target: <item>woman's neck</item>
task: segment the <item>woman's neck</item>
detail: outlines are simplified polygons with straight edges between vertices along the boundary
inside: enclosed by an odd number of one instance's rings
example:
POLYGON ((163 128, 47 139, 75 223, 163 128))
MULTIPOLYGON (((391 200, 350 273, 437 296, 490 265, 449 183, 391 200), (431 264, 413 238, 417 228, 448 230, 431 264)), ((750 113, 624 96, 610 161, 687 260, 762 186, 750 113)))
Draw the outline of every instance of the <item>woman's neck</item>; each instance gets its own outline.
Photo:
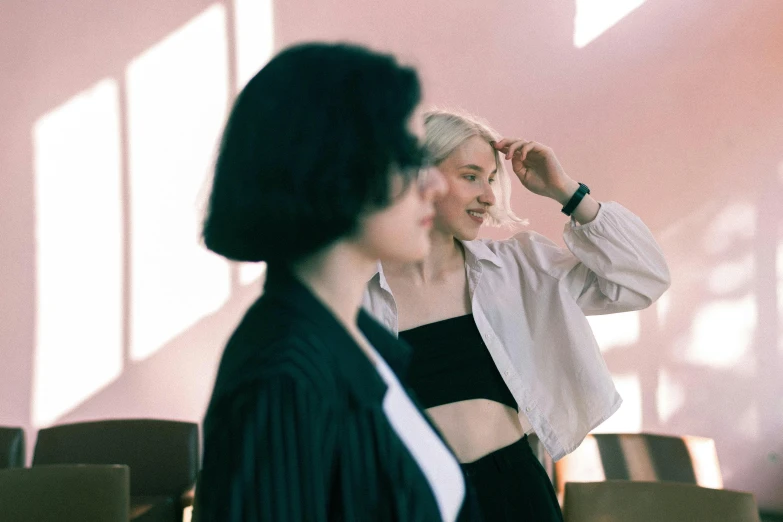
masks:
POLYGON ((430 234, 431 246, 430 251, 426 258, 419 262, 403 264, 383 263, 384 271, 388 268, 389 272, 413 278, 419 284, 425 284, 442 279, 455 270, 464 270, 464 252, 461 243, 452 234, 443 232, 433 229, 430 234))
POLYGON ((351 245, 339 242, 293 265, 292 270, 295 275, 337 318, 352 334, 358 334, 357 319, 366 285, 375 272, 377 264, 376 260, 368 258, 351 245))

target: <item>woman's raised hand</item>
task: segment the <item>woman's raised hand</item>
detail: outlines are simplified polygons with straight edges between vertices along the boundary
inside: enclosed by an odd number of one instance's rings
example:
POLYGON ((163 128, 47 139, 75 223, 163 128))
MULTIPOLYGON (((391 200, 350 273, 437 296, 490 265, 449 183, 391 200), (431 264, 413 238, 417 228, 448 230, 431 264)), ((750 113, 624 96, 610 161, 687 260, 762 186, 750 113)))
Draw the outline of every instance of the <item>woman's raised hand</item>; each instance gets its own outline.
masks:
POLYGON ((496 150, 504 154, 506 159, 511 161, 513 170, 523 185, 533 193, 553 199, 564 205, 580 185, 566 174, 552 149, 542 144, 532 141, 505 138, 493 144, 496 150))

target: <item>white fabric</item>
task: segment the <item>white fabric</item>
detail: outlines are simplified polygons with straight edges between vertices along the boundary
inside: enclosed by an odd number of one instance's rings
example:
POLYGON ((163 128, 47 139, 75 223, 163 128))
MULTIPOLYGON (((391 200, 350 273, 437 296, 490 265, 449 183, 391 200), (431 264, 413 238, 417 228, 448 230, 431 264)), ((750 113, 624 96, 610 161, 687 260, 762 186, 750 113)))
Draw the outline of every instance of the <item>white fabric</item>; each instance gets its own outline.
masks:
POLYGON ((388 387, 383 402, 384 412, 392 427, 409 451, 427 479, 434 494, 440 511, 443 522, 452 522, 456 520, 465 496, 465 485, 463 475, 459 464, 451 452, 437 435, 411 400, 393 372, 379 354, 373 350, 376 357, 376 368, 388 387))
MULTIPOLYGON (((485 239, 464 242, 469 290, 475 322, 503 378, 520 407, 519 417, 523 427, 532 427, 551 456, 557 460, 576 449, 587 433, 612 415, 622 403, 585 316, 639 310, 652 304, 669 286, 670 276, 663 254, 649 230, 638 217, 617 203, 603 202, 597 217, 589 224, 579 225, 573 220, 565 225, 564 239, 568 249, 562 249, 540 234, 526 230, 503 242, 485 239)), ((369 282, 362 305, 392 332, 398 334, 397 307, 379 262, 379 271, 369 282)))

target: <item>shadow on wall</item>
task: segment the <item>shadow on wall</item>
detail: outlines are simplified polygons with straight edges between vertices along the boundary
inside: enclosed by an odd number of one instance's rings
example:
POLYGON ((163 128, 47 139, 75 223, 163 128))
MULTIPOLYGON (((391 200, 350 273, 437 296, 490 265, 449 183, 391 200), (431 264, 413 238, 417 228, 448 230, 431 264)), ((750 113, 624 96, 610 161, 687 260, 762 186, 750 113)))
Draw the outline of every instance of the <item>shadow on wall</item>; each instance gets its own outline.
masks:
MULTIPOLYGON (((763 504, 780 510, 780 461, 783 424, 779 411, 783 388, 779 380, 781 361, 780 300, 783 296, 783 244, 781 234, 783 211, 777 202, 783 194, 783 186, 774 169, 765 176, 764 190, 755 197, 718 204, 708 202, 658 235, 677 274, 677 282, 657 306, 642 313, 639 341, 608 348, 603 355, 619 383, 631 384, 620 391, 627 403, 607 425, 620 423, 620 430, 678 434, 701 434, 715 438, 727 489, 752 489, 763 504), (623 417, 634 419, 638 423, 622 426, 623 417)), ((597 431, 607 431, 605 424, 597 431)))
MULTIPOLYGON (((0 350, 3 362, 0 381, 0 394, 3 398, 0 421, 32 428, 35 348, 40 332, 36 332, 36 316, 40 301, 37 297, 36 214, 36 166, 33 138, 37 122, 44 116, 95 85, 100 94, 110 93, 124 76, 125 68, 133 58, 208 6, 208 2, 193 2, 163 9, 155 2, 128 3, 115 2, 111 3, 83 0, 69 4, 68 8, 47 2, 13 1, 4 3, 4 15, 0 20, 0 66, 4 72, 0 90, 0 108, 5 117, 0 129, 4 148, 0 181, 0 221, 2 229, 0 255, 0 287, 4 288, 0 302, 0 350)), ((92 263, 85 253, 67 246, 69 238, 81 232, 75 228, 61 238, 64 246, 60 252, 75 265, 92 263)), ((59 208, 79 209, 85 200, 96 197, 87 191, 79 198, 63 197, 59 208)), ((65 359, 69 359, 69 351, 83 342, 77 332, 74 338, 63 337, 59 343, 65 359)), ((81 287, 73 294, 74 300, 95 290, 88 277, 84 280, 73 279, 81 287)), ((108 203, 121 208, 122 202, 115 198, 108 203)), ((122 265, 102 269, 121 272, 122 265)), ((73 138, 78 142, 79 128, 73 130, 73 138)), ((111 115, 97 121, 111 123, 111 115)), ((64 388, 72 384, 63 379, 60 385, 64 388)), ((75 173, 66 171, 63 176, 66 180, 75 173)), ((95 222, 107 216, 93 216, 95 222)), ((82 148, 89 148, 90 142, 86 140, 82 148)), ((116 309, 116 303, 104 303, 116 309)))
MULTIPOLYGON (((501 132, 551 144, 571 175, 588 183, 599 199, 620 201, 640 215, 661 240, 671 264, 674 282, 669 294, 653 308, 602 325, 615 339, 601 344, 626 402, 610 429, 685 433, 715 437, 727 488, 752 490, 763 507, 783 510, 783 441, 780 323, 783 276, 779 166, 783 156, 783 7, 775 0, 757 2, 646 0, 585 46, 575 47, 574 17, 596 3, 584 0, 554 3, 396 2, 323 1, 316 4, 293 0, 273 5, 275 49, 307 39, 343 39, 391 50, 421 69, 427 103, 468 109, 487 118, 501 132), (616 337, 620 325, 630 325, 630 335, 616 337)), ((0 412, 0 422, 24 423, 28 430, 51 423, 124 416, 148 416, 199 420, 204 413, 222 344, 259 288, 241 272, 197 247, 197 206, 230 98, 267 55, 272 43, 252 39, 273 32, 269 5, 256 0, 135 5, 83 1, 63 12, 43 2, 12 7, 2 34, 19 34, 20 45, 2 45, 3 70, 13 71, 0 105, 10 119, 0 129, 10 145, 0 181, 0 225, 2 232, 0 287, 10 290, 0 301, 0 353, 13 371, 0 369, 0 393, 11 410, 0 412)), ((516 188, 513 206, 539 231, 555 240, 563 228, 557 205, 516 188)))
POLYGON ((21 424, 29 430, 55 423, 94 417, 159 416, 196 420, 202 417, 222 346, 244 309, 259 293, 260 267, 229 264, 205 251, 198 243, 201 214, 216 141, 235 91, 266 61, 272 46, 271 3, 257 0, 236 0, 160 6, 83 2, 62 13, 57 6, 11 5, 2 32, 11 42, 0 56, 12 75, 2 102, 10 117, 2 132, 9 137, 9 156, 3 160, 2 198, 3 246, 0 251, 5 298, 0 299, 3 315, 0 350, 4 362, 0 387, 4 402, 0 423, 21 424))
POLYGON ((117 415, 117 405, 122 409, 120 417, 153 417, 201 421, 210 397, 218 362, 226 341, 247 309, 260 294, 261 282, 257 282, 237 289, 230 301, 217 312, 200 320, 160 348, 147 359, 137 362, 130 362, 116 379, 97 393, 87 398, 73 409, 57 419, 57 423, 77 422, 90 419, 101 419, 117 415), (129 391, 133 394, 132 401, 127 400, 129 391))

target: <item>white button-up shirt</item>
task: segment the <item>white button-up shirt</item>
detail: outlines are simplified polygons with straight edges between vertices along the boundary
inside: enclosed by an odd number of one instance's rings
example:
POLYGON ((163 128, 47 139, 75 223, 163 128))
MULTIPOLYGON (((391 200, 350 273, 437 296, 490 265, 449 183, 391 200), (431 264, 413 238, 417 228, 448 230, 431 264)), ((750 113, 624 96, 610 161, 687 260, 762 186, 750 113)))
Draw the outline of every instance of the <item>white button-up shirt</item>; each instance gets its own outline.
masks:
MULTIPOLYGON (((622 402, 585 316, 643 309, 653 303, 670 285, 670 274, 663 254, 649 230, 638 217, 617 203, 604 202, 593 222, 581 225, 572 220, 564 226, 564 239, 568 249, 562 249, 540 234, 524 231, 507 240, 498 241, 485 239, 463 242, 472 312, 477 327, 501 375, 519 406, 521 426, 534 430, 550 455, 557 460, 576 449, 589 432, 612 415, 622 402)), ((397 307, 379 262, 378 271, 369 282, 362 305, 393 333, 398 334, 397 307)))

